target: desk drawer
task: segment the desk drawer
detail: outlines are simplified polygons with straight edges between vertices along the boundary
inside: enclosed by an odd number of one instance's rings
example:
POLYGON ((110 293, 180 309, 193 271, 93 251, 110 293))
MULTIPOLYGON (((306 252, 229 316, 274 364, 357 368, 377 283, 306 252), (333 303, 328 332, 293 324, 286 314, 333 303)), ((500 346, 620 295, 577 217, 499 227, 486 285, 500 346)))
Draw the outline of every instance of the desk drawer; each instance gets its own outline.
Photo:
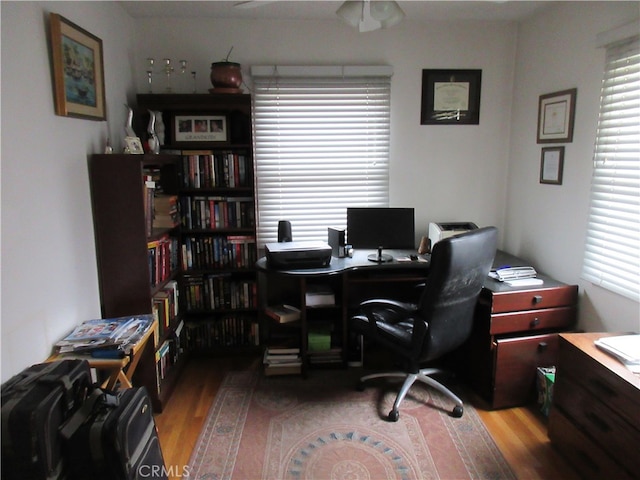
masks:
POLYGON ((528 403, 534 399, 537 370, 537 366, 551 366, 555 364, 557 358, 558 340, 558 334, 547 334, 526 337, 497 339, 494 343, 494 361, 493 408, 500 408, 528 403))
POLYGON ((580 473, 582 478, 588 479, 599 480, 606 478, 625 480, 630 480, 635 477, 625 470, 608 455, 591 439, 584 434, 556 408, 552 408, 550 415, 548 431, 551 442, 580 473))
POLYGON ((603 365, 564 341, 559 353, 559 367, 557 373, 558 381, 567 378, 578 384, 591 394, 593 398, 603 399, 610 408, 640 430, 640 399, 637 388, 633 386, 616 376, 611 374, 610 370, 603 365))
POLYGON ((592 394, 573 381, 570 377, 560 375, 554 388, 554 405, 570 418, 577 427, 590 437, 597 440, 604 450, 621 464, 626 466, 630 471, 640 471, 640 460, 638 456, 638 445, 640 445, 640 432, 634 428, 608 406, 608 398, 604 396, 594 398, 592 394))
POLYGON ((564 285, 551 288, 535 288, 524 290, 514 290, 499 292, 494 292, 491 296, 491 312, 495 313, 519 311, 535 309, 541 309, 575 305, 577 300, 577 286, 564 285))
POLYGON ((576 307, 559 307, 554 308, 495 314, 491 316, 490 334, 495 335, 516 332, 522 332, 539 330, 571 327, 575 321, 576 307))

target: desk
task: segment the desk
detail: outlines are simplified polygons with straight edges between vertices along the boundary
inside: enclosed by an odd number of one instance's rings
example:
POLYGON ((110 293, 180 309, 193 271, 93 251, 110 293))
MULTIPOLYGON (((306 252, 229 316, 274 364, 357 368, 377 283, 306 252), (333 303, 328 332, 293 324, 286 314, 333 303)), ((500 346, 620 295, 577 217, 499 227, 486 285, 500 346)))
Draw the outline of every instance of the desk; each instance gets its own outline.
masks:
POLYGON ((378 253, 375 249, 356 249, 351 257, 340 258, 332 257, 330 265, 322 268, 279 270, 268 268, 266 257, 259 259, 256 265, 261 276, 266 276, 261 281, 261 306, 286 303, 296 306, 301 310, 301 321, 294 326, 286 325, 275 325, 265 317, 266 337, 281 346, 285 343, 294 343, 299 347, 303 363, 303 373, 310 364, 346 365, 350 355, 348 332, 348 320, 362 301, 368 298, 389 297, 415 301, 415 286, 424 282, 428 275, 430 255, 423 255, 416 261, 407 260, 410 254, 415 254, 415 250, 384 250, 384 254, 392 255, 393 261, 380 263, 368 260, 368 255, 378 253), (331 351, 323 353, 311 351, 308 340, 309 328, 331 326, 331 351), (306 296, 310 286, 321 284, 330 287, 335 296, 335 304, 308 307, 306 296))
POLYGON ((128 354, 120 359, 104 359, 94 358, 89 355, 82 355, 65 353, 52 355, 47 361, 52 361, 68 359, 80 359, 87 360, 89 367, 105 373, 106 377, 100 387, 113 391, 120 381, 119 388, 132 388, 132 379, 143 353, 151 338, 155 346, 155 333, 158 329, 158 324, 156 319, 143 335, 131 348, 128 354))

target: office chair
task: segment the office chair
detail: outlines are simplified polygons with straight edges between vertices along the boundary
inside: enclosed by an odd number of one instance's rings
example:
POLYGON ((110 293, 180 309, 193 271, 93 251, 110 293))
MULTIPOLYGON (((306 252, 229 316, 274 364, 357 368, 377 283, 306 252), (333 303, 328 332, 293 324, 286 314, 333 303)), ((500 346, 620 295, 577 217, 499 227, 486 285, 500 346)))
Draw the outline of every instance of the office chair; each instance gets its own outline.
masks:
POLYGON ((406 378, 388 415, 388 420, 397 421, 399 417, 399 406, 415 381, 420 381, 440 391, 456 403, 451 416, 458 417, 463 416, 463 402, 443 385, 430 377, 442 371, 436 368, 419 368, 423 364, 437 359, 453 351, 465 342, 471 333, 476 302, 484 282, 491 268, 497 248, 497 228, 486 227, 447 238, 436 243, 432 252, 428 278, 417 304, 396 301, 388 299, 371 299, 360 304, 360 313, 351 318, 350 325, 353 330, 394 353, 402 362, 406 370, 401 372, 376 373, 362 377, 358 385, 358 390, 363 390, 367 380, 383 377, 395 377, 406 378))

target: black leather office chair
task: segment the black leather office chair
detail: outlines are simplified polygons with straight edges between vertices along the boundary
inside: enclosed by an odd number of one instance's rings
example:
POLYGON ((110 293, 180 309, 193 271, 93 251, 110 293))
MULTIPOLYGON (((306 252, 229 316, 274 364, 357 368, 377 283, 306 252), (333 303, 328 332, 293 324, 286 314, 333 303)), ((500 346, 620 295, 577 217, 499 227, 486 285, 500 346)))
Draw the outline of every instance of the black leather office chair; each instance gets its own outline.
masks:
POLYGON ((454 393, 429 376, 442 372, 436 368, 419 368, 424 364, 441 357, 457 348, 466 341, 471 333, 475 306, 483 284, 491 268, 497 248, 497 228, 485 227, 447 238, 436 243, 432 252, 428 279, 417 304, 410 304, 387 299, 371 299, 360 304, 361 312, 352 318, 350 324, 352 329, 374 342, 389 349, 402 361, 407 371, 371 374, 360 378, 359 389, 364 389, 364 381, 381 377, 407 377, 387 417, 391 421, 398 421, 400 404, 415 381, 420 381, 440 391, 456 403, 451 416, 461 417, 463 413, 463 403, 454 393))

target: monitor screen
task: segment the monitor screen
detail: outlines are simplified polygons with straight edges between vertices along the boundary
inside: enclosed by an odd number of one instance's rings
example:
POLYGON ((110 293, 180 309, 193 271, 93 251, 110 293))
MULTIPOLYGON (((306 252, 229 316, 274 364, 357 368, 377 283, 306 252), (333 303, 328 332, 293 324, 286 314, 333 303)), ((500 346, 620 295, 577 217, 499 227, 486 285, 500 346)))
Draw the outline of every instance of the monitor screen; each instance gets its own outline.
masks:
POLYGON ((382 208, 348 207, 347 212, 347 242, 355 248, 376 248, 380 246, 387 249, 415 249, 415 225, 413 208, 382 208))

